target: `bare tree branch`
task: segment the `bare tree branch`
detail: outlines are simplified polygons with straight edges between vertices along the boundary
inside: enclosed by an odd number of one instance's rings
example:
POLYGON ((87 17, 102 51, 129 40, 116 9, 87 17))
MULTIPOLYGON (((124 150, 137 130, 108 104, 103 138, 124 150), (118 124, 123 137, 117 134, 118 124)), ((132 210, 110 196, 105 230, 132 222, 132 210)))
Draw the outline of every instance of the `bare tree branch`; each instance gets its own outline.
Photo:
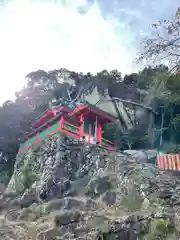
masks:
POLYGON ((137 60, 138 63, 145 60, 152 64, 153 63, 157 63, 158 60, 160 62, 165 59, 168 61, 171 68, 177 71, 180 67, 180 58, 179 60, 180 54, 180 9, 179 7, 173 20, 166 20, 160 21, 156 24, 153 24, 152 27, 156 29, 157 33, 156 37, 147 39, 143 42, 143 49, 139 56, 137 60))

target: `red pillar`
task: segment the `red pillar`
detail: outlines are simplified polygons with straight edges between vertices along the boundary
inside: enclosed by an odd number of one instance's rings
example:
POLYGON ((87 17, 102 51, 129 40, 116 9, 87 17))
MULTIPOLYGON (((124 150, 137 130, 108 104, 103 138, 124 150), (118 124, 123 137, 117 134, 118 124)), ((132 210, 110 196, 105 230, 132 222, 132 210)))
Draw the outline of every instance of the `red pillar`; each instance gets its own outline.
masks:
POLYGON ((60 129, 64 128, 63 127, 64 117, 62 115, 61 118, 59 122, 60 124, 60 129))
POLYGON ((21 153, 21 143, 18 150, 18 153, 21 153))
POLYGON ((99 142, 100 143, 101 143, 102 135, 102 127, 100 123, 98 123, 97 135, 97 139, 99 142))
POLYGON ((84 116, 82 115, 81 114, 80 119, 81 124, 79 134, 81 138, 84 134, 84 116))

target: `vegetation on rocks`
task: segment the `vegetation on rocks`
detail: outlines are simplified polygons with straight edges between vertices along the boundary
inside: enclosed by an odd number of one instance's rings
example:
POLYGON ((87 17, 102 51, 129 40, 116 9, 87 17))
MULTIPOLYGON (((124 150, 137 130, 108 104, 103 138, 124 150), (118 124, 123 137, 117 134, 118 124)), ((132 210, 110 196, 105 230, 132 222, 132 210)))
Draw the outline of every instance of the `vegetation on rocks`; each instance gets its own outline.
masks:
MULTIPOLYGON (((7 209, 12 209, 7 212, 5 219, 6 224, 14 224, 17 228, 21 226, 23 230, 22 236, 31 236, 34 234, 34 239, 69 239, 86 239, 87 235, 90 239, 112 239, 116 238, 121 239, 168 239, 169 236, 178 234, 177 224, 180 194, 179 190, 180 180, 160 171, 153 165, 147 163, 146 159, 142 161, 130 154, 124 153, 110 153, 96 146, 87 146, 71 139, 57 135, 50 138, 34 152, 34 149, 29 150, 25 155, 21 155, 24 164, 29 156, 28 162, 32 160, 33 164, 29 166, 36 170, 36 178, 32 184, 23 185, 24 189, 15 196, 9 194, 14 192, 14 188, 18 187, 17 181, 21 185, 24 181, 21 175, 17 174, 19 170, 18 166, 24 166, 22 162, 15 165, 15 169, 7 190, 9 195, 4 195, 1 201, 7 209), (84 154, 82 161, 82 147, 84 154)), ((5 224, 1 227, 5 229, 5 224)), ((4 230, 8 236, 8 231, 4 230)))

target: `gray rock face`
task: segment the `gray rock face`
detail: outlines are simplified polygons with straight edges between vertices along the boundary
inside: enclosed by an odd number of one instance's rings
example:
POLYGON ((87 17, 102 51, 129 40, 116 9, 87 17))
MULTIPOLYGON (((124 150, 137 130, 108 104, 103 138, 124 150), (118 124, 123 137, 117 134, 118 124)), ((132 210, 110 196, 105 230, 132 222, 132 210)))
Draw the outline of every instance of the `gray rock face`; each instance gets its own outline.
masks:
POLYGON ((67 225, 71 223, 75 223, 79 221, 81 216, 81 213, 78 211, 67 211, 69 210, 65 211, 61 214, 59 214, 54 216, 54 220, 55 226, 58 226, 67 225))
POLYGON ((0 184, 0 194, 4 192, 6 188, 5 184, 1 183, 0 184))
POLYGON ((44 184, 42 184, 40 192, 40 199, 44 200, 63 196, 63 195, 70 187, 70 183, 69 179, 65 178, 54 179, 54 177, 53 176, 48 179, 47 180, 44 184))
POLYGON ((16 164, 14 173, 10 182, 5 192, 21 192, 21 203, 27 205, 28 203, 27 197, 29 193, 29 204, 36 201, 30 192, 32 192, 31 188, 35 189, 36 193, 40 199, 45 200, 49 200, 53 198, 67 196, 71 191, 71 182, 89 174, 91 172, 95 171, 96 159, 98 156, 92 152, 92 148, 84 146, 79 142, 77 140, 73 140, 69 138, 63 138, 58 136, 54 136, 49 139, 46 139, 43 144, 39 147, 38 146, 31 150, 30 150, 18 157, 21 160, 16 164), (35 182, 32 181, 33 186, 28 189, 24 189, 22 178, 23 180, 27 177, 22 175, 25 167, 32 172, 28 172, 28 177, 31 178, 31 174, 35 174, 36 178, 35 182))
POLYGON ((21 197, 20 196, 19 202, 22 207, 27 207, 38 200, 37 198, 36 189, 32 188, 31 189, 27 189, 21 197))
POLYGON ((140 161, 143 162, 147 162, 148 158, 148 156, 145 151, 130 150, 125 150, 124 153, 126 153, 130 155, 134 158, 135 158, 140 161))
POLYGON ((116 202, 116 197, 117 193, 112 191, 108 191, 102 195, 102 199, 100 199, 108 205, 114 205, 116 202))
POLYGON ((113 187, 112 183, 117 181, 113 177, 112 171, 118 173, 118 178, 122 180, 120 185, 128 187, 127 181, 135 181, 136 189, 142 197, 148 196, 150 194, 156 193, 158 198, 161 199, 169 204, 176 205, 180 204, 180 182, 178 177, 171 179, 168 175, 164 177, 163 173, 151 165, 146 163, 147 158, 148 158, 146 153, 141 151, 125 151, 125 154, 120 153, 115 155, 110 153, 105 152, 98 148, 93 146, 85 146, 76 140, 73 140, 69 138, 64 138, 57 136, 53 136, 52 138, 48 139, 37 149, 29 150, 26 154, 17 157, 22 159, 16 164, 14 173, 7 189, 10 192, 16 191, 22 184, 21 177, 22 173, 20 165, 31 166, 32 173, 36 173, 37 178, 30 189, 26 189, 21 195, 21 204, 26 206, 37 200, 37 194, 39 199, 48 200, 55 198, 61 198, 75 193, 77 189, 74 189, 74 183, 85 176, 89 176, 91 179, 86 188, 86 191, 90 196, 97 197, 104 194, 104 200, 110 198, 109 193, 108 193, 113 187), (110 173, 109 172, 101 174, 100 169, 104 171, 104 168, 109 169, 110 173))
MULTIPOLYGON (((167 226, 167 220, 169 225, 176 223, 176 228, 178 228, 180 216, 180 178, 171 176, 167 173, 158 170, 154 165, 147 163, 148 155, 141 151, 127 151, 124 153, 109 153, 96 146, 86 146, 76 140, 54 136, 47 140, 40 147, 30 150, 24 154, 19 156, 16 164, 14 173, 7 189, 9 193, 17 192, 20 196, 18 199, 21 207, 29 209, 28 214, 34 216, 33 210, 27 207, 35 202, 43 203, 44 210, 39 214, 50 214, 54 213, 54 228, 40 232, 37 239, 53 239, 56 235, 66 239, 67 233, 70 239, 88 239, 83 236, 99 239, 136 239, 139 234, 147 234, 152 224, 152 228, 157 227, 159 225, 167 226), (25 172, 31 181, 34 172, 37 177, 28 184, 24 176, 21 175, 25 172), (26 182, 27 189, 23 187, 23 182, 26 182), (154 209, 158 212, 154 215, 154 209)), ((150 239, 156 239, 156 236, 151 236, 150 239)), ((163 240, 165 238, 162 232, 163 240)))
POLYGON ((45 231, 40 232, 37 237, 36 240, 44 240, 44 239, 48 240, 52 240, 52 239, 57 237, 60 236, 61 236, 61 229, 57 229, 56 228, 52 229, 49 229, 45 231))
POLYGON ((81 209, 79 208, 83 209, 85 207, 84 202, 83 202, 80 200, 69 197, 68 198, 58 199, 53 200, 49 201, 46 207, 46 212, 50 212, 54 210, 63 210, 68 209, 66 210, 75 209, 81 209))
POLYGON ((99 196, 108 190, 109 190, 113 187, 112 186, 111 176, 107 175, 103 176, 98 176, 91 180, 88 185, 87 187, 88 189, 88 194, 92 195, 93 196, 99 196))

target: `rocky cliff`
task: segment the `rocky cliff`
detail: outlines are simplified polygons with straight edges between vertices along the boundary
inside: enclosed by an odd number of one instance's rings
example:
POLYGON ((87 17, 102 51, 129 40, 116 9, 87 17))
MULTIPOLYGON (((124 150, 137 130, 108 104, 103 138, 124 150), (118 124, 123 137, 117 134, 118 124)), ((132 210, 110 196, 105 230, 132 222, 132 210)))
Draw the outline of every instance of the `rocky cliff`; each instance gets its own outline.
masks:
POLYGON ((118 239, 122 240, 149 239, 179 239, 178 232, 180 201, 180 179, 161 172, 152 165, 147 163, 146 155, 134 153, 110 153, 97 146, 87 146, 77 141, 59 135, 55 135, 23 154, 18 154, 13 175, 5 192, 2 196, 1 201, 0 239, 36 239, 40 240, 63 239, 118 239))
MULTIPOLYGON (((87 94, 84 96, 84 100, 88 101, 90 104, 95 105, 99 108, 117 117, 117 112, 112 101, 111 95, 115 101, 120 115, 123 121, 124 125, 124 126, 121 127, 127 129, 132 129, 138 119, 143 118, 147 128, 149 121, 149 116, 151 112, 147 111, 148 110, 138 106, 139 103, 139 106, 144 103, 145 98, 147 102, 148 96, 147 92, 142 92, 139 90, 135 88, 126 85, 122 83, 117 83, 119 84, 113 84, 111 90, 106 89, 106 90, 103 95, 98 92, 98 88, 96 86, 91 93, 92 94, 87 94), (137 103, 137 105, 132 105, 132 103, 137 103)), ((148 102, 148 103, 143 104, 148 107, 151 103, 152 102, 148 102)))

